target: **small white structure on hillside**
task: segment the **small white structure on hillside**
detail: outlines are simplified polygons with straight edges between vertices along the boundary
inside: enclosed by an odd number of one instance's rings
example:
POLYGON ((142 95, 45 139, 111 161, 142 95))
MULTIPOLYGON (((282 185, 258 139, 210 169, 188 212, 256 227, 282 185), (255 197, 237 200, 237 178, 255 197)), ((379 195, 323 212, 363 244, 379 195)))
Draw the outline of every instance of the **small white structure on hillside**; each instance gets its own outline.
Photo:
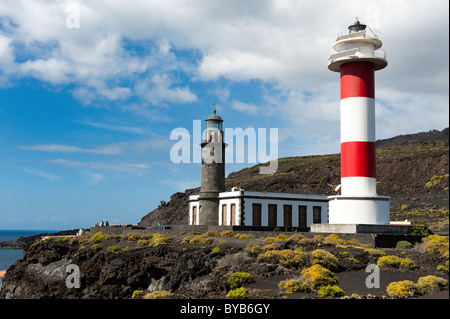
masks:
MULTIPOLYGON (((218 226, 259 226, 282 227, 309 227, 313 223, 315 224, 328 223, 328 196, 282 193, 260 192, 252 192, 239 189, 233 188, 231 192, 219 192, 218 226)), ((202 207, 199 205, 199 195, 192 195, 189 199, 189 225, 198 225, 202 207)))

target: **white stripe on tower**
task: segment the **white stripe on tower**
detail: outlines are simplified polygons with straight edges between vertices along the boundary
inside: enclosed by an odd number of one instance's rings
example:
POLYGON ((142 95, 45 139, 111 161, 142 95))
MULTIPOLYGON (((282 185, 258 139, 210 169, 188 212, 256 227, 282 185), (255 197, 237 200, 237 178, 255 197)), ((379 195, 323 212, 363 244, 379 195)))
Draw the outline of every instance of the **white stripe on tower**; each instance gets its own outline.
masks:
POLYGON ((345 196, 376 196, 376 171, 375 148, 375 113, 374 90, 374 64, 369 62, 350 62, 341 65, 341 100, 340 104, 341 112, 341 194, 345 196))

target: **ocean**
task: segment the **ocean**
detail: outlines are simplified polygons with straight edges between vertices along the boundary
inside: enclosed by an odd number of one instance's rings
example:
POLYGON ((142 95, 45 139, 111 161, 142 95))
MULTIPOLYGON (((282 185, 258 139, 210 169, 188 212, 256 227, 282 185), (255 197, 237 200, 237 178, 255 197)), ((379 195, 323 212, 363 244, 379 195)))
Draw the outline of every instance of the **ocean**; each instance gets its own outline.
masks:
MULTIPOLYGON (((54 233, 60 230, 0 230, 0 241, 6 241, 15 240, 22 236, 25 237, 39 234, 44 233, 54 233)), ((17 260, 23 258, 23 250, 19 249, 0 249, 0 270, 6 270, 10 266, 14 264, 17 260)), ((0 282, 1 284, 1 277, 0 282)))

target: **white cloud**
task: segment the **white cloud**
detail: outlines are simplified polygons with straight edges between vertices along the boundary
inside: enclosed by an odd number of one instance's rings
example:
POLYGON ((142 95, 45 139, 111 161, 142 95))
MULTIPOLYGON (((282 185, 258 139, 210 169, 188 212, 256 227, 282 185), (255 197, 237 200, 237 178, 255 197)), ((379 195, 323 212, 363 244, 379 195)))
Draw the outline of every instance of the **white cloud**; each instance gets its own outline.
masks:
POLYGON ((53 144, 47 145, 24 146, 20 146, 21 149, 32 151, 57 152, 55 153, 80 153, 100 155, 116 155, 122 153, 122 149, 116 146, 111 145, 107 146, 101 146, 95 149, 85 149, 74 146, 67 145, 53 144))
POLYGON ((81 172, 87 176, 89 180, 89 184, 91 185, 95 185, 99 183, 104 180, 105 176, 99 173, 86 171, 83 171, 81 172))
POLYGON ((112 131, 128 133, 140 134, 141 135, 146 134, 146 131, 143 129, 138 127, 128 126, 119 125, 103 123, 98 123, 89 121, 85 121, 83 122, 78 122, 80 123, 94 127, 112 131))
POLYGON ((137 95, 155 105, 157 105, 165 102, 178 103, 191 103, 197 100, 196 95, 191 92, 188 87, 178 88, 171 88, 172 84, 171 80, 167 74, 161 75, 155 75, 150 79, 145 79, 137 82, 134 88, 137 95))
POLYGON ((23 171, 35 175, 48 179, 48 180, 57 181, 61 179, 61 177, 53 174, 37 170, 27 169, 29 168, 23 168, 23 171))
POLYGON ((21 64, 21 69, 24 74, 29 75, 41 80, 54 84, 65 84, 69 83, 70 75, 70 69, 66 61, 54 58, 51 58, 47 60, 39 59, 32 61, 27 61, 21 64))
POLYGON ((258 113, 258 106, 251 104, 246 103, 235 100, 233 100, 230 105, 232 109, 249 114, 254 115, 258 113))
POLYGON ((71 160, 61 159, 55 159, 53 160, 47 160, 46 163, 64 167, 76 169, 81 168, 84 173, 86 169, 97 170, 106 172, 129 173, 140 175, 146 174, 149 171, 150 167, 147 163, 128 163, 116 165, 103 162, 84 162, 71 160))

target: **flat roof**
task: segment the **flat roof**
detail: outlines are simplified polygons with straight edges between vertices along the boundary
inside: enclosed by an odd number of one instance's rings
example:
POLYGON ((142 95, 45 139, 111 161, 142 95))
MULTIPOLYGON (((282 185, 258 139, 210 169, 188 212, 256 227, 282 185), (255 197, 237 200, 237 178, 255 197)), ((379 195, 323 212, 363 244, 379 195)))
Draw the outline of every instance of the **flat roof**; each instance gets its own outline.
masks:
MULTIPOLYGON (((236 198, 240 197, 247 198, 275 199, 280 200, 307 200, 312 201, 310 200, 321 201, 328 201, 328 196, 324 195, 314 195, 293 193, 263 192, 256 192, 252 191, 238 190, 240 191, 223 192, 219 193, 219 199, 236 198)), ((189 197, 189 201, 195 201, 199 199, 199 195, 192 195, 189 197)))

